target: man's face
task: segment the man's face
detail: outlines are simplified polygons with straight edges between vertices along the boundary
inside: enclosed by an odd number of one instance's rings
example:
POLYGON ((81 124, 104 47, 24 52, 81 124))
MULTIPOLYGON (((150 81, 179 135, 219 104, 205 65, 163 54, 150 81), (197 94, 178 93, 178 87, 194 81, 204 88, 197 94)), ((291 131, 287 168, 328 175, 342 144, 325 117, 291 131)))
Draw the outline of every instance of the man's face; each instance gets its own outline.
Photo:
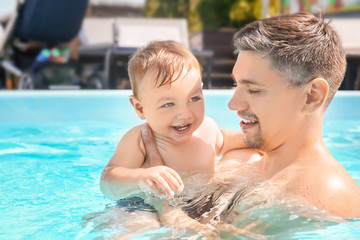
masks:
POLYGON ((233 69, 233 76, 237 86, 234 94, 228 105, 231 110, 237 111, 240 118, 242 118, 240 125, 245 135, 245 140, 250 147, 265 151, 271 151, 276 149, 287 143, 292 137, 296 137, 297 131, 301 127, 300 122, 303 115, 301 114, 306 95, 302 87, 289 87, 284 77, 270 65, 269 60, 263 58, 259 55, 250 51, 244 51, 239 53, 237 60, 233 69))

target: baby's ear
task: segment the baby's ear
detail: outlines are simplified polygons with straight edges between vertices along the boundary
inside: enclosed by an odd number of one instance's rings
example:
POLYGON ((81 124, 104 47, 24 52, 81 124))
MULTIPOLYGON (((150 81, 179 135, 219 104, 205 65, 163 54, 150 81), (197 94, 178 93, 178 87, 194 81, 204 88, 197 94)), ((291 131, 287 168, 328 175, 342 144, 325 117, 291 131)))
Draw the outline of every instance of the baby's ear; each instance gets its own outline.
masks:
POLYGON ((130 102, 135 110, 140 119, 145 119, 145 116, 143 111, 143 107, 141 103, 136 96, 132 95, 129 98, 130 102))

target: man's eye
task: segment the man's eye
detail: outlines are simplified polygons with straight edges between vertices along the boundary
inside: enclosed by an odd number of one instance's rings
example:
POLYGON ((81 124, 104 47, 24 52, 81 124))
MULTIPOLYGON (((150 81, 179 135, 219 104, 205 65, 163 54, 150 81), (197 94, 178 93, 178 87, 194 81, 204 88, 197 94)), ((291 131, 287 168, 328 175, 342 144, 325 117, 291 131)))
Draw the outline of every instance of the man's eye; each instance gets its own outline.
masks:
POLYGON ((195 102, 200 100, 201 98, 197 96, 196 97, 192 97, 190 100, 190 102, 195 102))
POLYGON ((248 89, 248 93, 250 94, 254 94, 261 93, 259 92, 261 91, 257 90, 248 89))
POLYGON ((160 107, 162 108, 166 108, 169 107, 174 106, 174 103, 172 102, 164 104, 160 107))
POLYGON ((236 87, 237 87, 237 83, 234 79, 233 81, 233 86, 236 87))

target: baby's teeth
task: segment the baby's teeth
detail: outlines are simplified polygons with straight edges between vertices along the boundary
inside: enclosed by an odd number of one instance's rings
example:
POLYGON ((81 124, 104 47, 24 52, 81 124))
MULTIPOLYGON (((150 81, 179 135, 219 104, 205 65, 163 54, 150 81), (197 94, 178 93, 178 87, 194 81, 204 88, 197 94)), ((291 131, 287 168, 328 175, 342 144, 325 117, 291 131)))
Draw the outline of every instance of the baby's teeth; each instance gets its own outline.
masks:
POLYGON ((177 127, 177 129, 181 131, 187 129, 188 127, 188 125, 183 126, 177 127))

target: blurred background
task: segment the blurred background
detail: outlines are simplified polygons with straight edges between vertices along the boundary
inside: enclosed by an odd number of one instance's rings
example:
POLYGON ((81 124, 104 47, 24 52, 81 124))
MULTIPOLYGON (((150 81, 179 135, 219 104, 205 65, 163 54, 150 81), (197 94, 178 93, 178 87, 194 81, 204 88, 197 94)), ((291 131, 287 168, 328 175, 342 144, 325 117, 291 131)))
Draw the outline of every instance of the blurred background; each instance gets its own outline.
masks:
POLYGON ((155 39, 171 39, 179 41, 191 49, 202 65, 204 86, 209 89, 232 88, 231 71, 236 59, 232 43, 233 34, 244 25, 257 19, 289 13, 304 11, 324 14, 338 32, 345 47, 348 63, 346 75, 340 89, 345 90, 360 90, 360 0, 186 0, 35 0, 19 1, 15 0, 0 0, 0 58, 1 62, 0 75, 0 88, 4 90, 30 89, 126 89, 130 87, 126 70, 127 60, 136 49, 147 41, 155 39))

